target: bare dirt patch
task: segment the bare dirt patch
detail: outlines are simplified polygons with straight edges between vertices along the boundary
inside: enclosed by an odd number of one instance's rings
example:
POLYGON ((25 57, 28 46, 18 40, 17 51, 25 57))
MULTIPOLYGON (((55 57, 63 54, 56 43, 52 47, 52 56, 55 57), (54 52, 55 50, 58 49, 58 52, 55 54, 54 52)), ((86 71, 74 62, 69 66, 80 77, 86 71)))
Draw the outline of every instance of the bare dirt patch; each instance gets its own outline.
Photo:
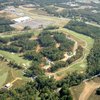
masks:
POLYGON ((88 99, 95 89, 99 88, 100 87, 100 83, 96 83, 92 81, 88 82, 85 82, 85 86, 82 93, 80 95, 79 100, 88 100, 88 99))

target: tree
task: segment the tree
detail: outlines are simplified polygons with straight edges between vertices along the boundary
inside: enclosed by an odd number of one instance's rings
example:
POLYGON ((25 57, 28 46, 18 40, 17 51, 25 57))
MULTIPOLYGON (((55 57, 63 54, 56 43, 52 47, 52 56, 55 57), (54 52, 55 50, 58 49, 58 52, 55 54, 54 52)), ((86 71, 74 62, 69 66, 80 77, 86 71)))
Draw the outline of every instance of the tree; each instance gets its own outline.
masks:
POLYGON ((41 53, 49 59, 53 61, 59 60, 63 58, 64 57, 64 53, 58 49, 54 47, 50 47, 48 48, 44 48, 41 53))
POLYGON ((99 95, 100 95, 100 89, 99 87, 96 91, 96 94, 99 95))

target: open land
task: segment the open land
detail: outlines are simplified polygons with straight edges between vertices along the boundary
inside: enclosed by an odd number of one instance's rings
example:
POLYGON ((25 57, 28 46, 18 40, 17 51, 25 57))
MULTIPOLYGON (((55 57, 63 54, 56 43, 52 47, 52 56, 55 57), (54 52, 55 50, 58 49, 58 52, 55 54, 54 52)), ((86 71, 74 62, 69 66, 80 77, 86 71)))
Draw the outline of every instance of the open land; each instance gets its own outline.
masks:
MULTIPOLYGON (((49 24, 53 24, 58 26, 61 27, 57 30, 54 31, 59 31, 63 32, 67 35, 70 35, 71 39, 72 38, 80 45, 84 48, 83 56, 79 59, 71 64, 70 66, 60 69, 54 73, 48 73, 49 75, 53 75, 57 77, 55 78, 64 77, 70 72, 77 71, 80 73, 84 72, 84 70, 85 70, 87 66, 86 62, 86 58, 89 53, 91 48, 92 48, 94 42, 93 39, 87 36, 79 34, 70 30, 63 28, 64 25, 70 21, 69 19, 54 17, 43 14, 40 14, 40 15, 35 12, 36 13, 30 12, 29 11, 27 7, 27 9, 23 7, 18 7, 20 8, 16 8, 18 12, 16 13, 24 13, 25 16, 29 16, 32 20, 31 22, 25 23, 21 23, 18 25, 22 26, 26 24, 36 28, 38 26, 39 26, 41 25, 37 23, 45 23, 44 25, 48 26, 49 24), (32 21, 32 25, 31 23, 32 21), (34 25, 35 23, 35 27, 34 25)), ((28 79, 23 76, 23 70, 17 70, 10 68, 9 67, 6 63, 7 62, 3 62, 3 63, 5 67, 0 69, 0 74, 2 74, 0 78, 2 81, 2 83, 0 85, 1 87, 5 85, 4 84, 11 82, 14 80, 22 82, 20 81, 24 80, 24 82, 26 78, 26 80, 28 79), (17 80, 19 77, 19 79, 21 78, 22 80, 17 80), (4 71, 6 68, 6 74, 4 71), (10 76, 10 77, 8 76, 9 74, 10 76), (11 74, 13 73, 14 75, 11 74)), ((21 55, 17 54, 12 54, 8 52, 0 50, 0 54, 1 54, 8 59, 9 59, 16 62, 17 63, 19 63, 29 65, 30 61, 26 60, 19 56, 21 55)), ((39 34, 39 32, 35 32, 38 34, 39 34)), ((4 37, 8 36, 9 36, 9 35, 4 35, 6 36, 4 37)), ((20 15, 16 15, 17 17, 20 15)), ((10 35, 10 36, 12 36, 14 35, 10 35)), ((2 68, 2 63, 1 66, 2 68)), ((28 80, 30 80, 29 78, 28 80)))
POLYGON ((100 78, 98 77, 95 78, 91 80, 86 82, 82 82, 81 84, 77 86, 71 87, 71 91, 74 98, 74 100, 99 100, 99 96, 94 93, 96 93, 96 89, 100 87, 100 78))

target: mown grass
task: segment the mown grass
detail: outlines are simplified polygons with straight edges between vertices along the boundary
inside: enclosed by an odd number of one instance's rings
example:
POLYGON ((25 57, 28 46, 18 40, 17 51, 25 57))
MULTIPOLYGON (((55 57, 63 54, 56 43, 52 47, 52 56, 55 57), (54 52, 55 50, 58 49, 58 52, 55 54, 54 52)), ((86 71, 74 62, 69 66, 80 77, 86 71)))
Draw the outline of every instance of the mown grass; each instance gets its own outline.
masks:
POLYGON ((5 62, 0 61, 0 88, 3 86, 6 81, 8 76, 8 72, 10 69, 5 62))
POLYGON ((71 87, 70 89, 74 100, 79 100, 79 97, 84 88, 84 83, 79 84, 81 85, 71 87))
MULTIPOLYGON (((14 89, 15 88, 22 85, 23 84, 24 84, 29 81, 30 81, 30 78, 28 78, 24 76, 23 75, 23 70, 21 70, 15 69, 10 66, 8 66, 7 62, 1 61, 0 62, 0 88, 1 88, 6 84, 10 82, 11 82, 18 77, 22 78, 22 81, 21 79, 20 83, 16 81, 13 85, 14 89), (17 84, 18 84, 18 85, 17 86, 17 84)), ((19 81, 19 80, 18 79, 18 81, 19 81)))
POLYGON ((14 54, 6 51, 0 50, 0 54, 2 55, 9 60, 14 61, 18 64, 26 64, 28 67, 31 62, 28 60, 26 60, 19 56, 21 55, 17 54, 14 54))

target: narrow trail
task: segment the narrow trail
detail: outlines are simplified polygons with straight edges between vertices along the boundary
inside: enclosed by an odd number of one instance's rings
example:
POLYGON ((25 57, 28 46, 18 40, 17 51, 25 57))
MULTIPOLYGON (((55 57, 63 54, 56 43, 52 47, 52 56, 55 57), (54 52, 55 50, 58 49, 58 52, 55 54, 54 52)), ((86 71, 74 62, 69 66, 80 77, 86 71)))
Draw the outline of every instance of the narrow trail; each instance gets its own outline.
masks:
POLYGON ((90 82, 85 82, 85 86, 81 94, 80 95, 79 100, 88 100, 88 99, 95 89, 99 88, 100 87, 100 83, 96 83, 92 81, 90 82))
POLYGON ((11 67, 11 73, 14 80, 15 77, 13 73, 12 69, 11 67))
POLYGON ((40 45, 38 45, 36 49, 36 52, 39 53, 41 49, 40 45))
POLYGON ((9 83, 12 84, 18 80, 22 80, 22 78, 18 77, 17 77, 11 82, 9 83))

